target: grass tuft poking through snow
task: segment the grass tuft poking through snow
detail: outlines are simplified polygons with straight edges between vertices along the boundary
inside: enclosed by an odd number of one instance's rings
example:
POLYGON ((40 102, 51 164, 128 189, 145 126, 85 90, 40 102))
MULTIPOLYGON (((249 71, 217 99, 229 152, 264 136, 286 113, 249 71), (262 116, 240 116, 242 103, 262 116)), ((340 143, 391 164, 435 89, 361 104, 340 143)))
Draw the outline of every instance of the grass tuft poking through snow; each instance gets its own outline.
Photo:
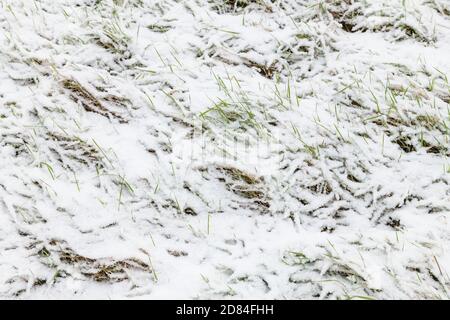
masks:
POLYGON ((0 297, 8 298, 131 298, 398 299, 448 299, 450 292, 450 59, 450 4, 443 0, 91 0, 0 0, 0 297))

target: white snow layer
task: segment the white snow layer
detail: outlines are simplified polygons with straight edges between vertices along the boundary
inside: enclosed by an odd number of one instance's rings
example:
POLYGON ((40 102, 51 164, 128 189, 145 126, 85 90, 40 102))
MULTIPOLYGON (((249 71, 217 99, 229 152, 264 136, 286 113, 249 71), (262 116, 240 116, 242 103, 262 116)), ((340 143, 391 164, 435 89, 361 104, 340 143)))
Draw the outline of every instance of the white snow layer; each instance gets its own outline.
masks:
POLYGON ((450 151, 449 136, 450 114, 450 2, 444 0, 37 0, 0 0, 0 296, 4 298, 138 298, 149 299, 168 298, 355 299, 448 299, 450 287, 450 151))

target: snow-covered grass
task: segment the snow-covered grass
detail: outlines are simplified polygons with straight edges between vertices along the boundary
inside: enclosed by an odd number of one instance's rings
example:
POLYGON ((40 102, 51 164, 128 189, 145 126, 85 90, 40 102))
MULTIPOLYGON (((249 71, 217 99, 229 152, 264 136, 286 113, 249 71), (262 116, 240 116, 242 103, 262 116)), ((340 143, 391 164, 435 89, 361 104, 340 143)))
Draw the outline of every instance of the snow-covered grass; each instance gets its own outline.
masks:
POLYGON ((4 298, 239 298, 286 299, 311 298, 334 299, 448 299, 450 287, 450 83, 450 3, 442 0, 0 0, 0 296, 4 298))

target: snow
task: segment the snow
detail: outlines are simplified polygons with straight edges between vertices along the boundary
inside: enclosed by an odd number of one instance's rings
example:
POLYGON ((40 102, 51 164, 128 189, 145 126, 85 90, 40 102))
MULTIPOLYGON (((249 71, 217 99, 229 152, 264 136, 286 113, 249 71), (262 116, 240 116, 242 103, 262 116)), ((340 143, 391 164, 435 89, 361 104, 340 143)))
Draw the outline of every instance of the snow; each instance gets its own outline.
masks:
POLYGON ((72 0, 50 1, 0 0, 0 297, 18 299, 117 299, 121 298, 144 299, 306 299, 448 299, 450 287, 450 175, 450 85, 450 7, 447 0, 320 0, 154 0, 72 0))

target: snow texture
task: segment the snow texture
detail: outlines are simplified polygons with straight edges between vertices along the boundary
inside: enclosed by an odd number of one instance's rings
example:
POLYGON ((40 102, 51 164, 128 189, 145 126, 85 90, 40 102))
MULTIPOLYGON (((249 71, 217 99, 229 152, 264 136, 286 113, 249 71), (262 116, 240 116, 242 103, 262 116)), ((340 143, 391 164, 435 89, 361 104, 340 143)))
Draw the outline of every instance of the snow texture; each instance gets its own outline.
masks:
POLYGON ((450 286, 450 105, 450 2, 444 0, 0 0, 0 297, 28 299, 115 298, 158 299, 162 298, 307 299, 449 299, 450 286))

